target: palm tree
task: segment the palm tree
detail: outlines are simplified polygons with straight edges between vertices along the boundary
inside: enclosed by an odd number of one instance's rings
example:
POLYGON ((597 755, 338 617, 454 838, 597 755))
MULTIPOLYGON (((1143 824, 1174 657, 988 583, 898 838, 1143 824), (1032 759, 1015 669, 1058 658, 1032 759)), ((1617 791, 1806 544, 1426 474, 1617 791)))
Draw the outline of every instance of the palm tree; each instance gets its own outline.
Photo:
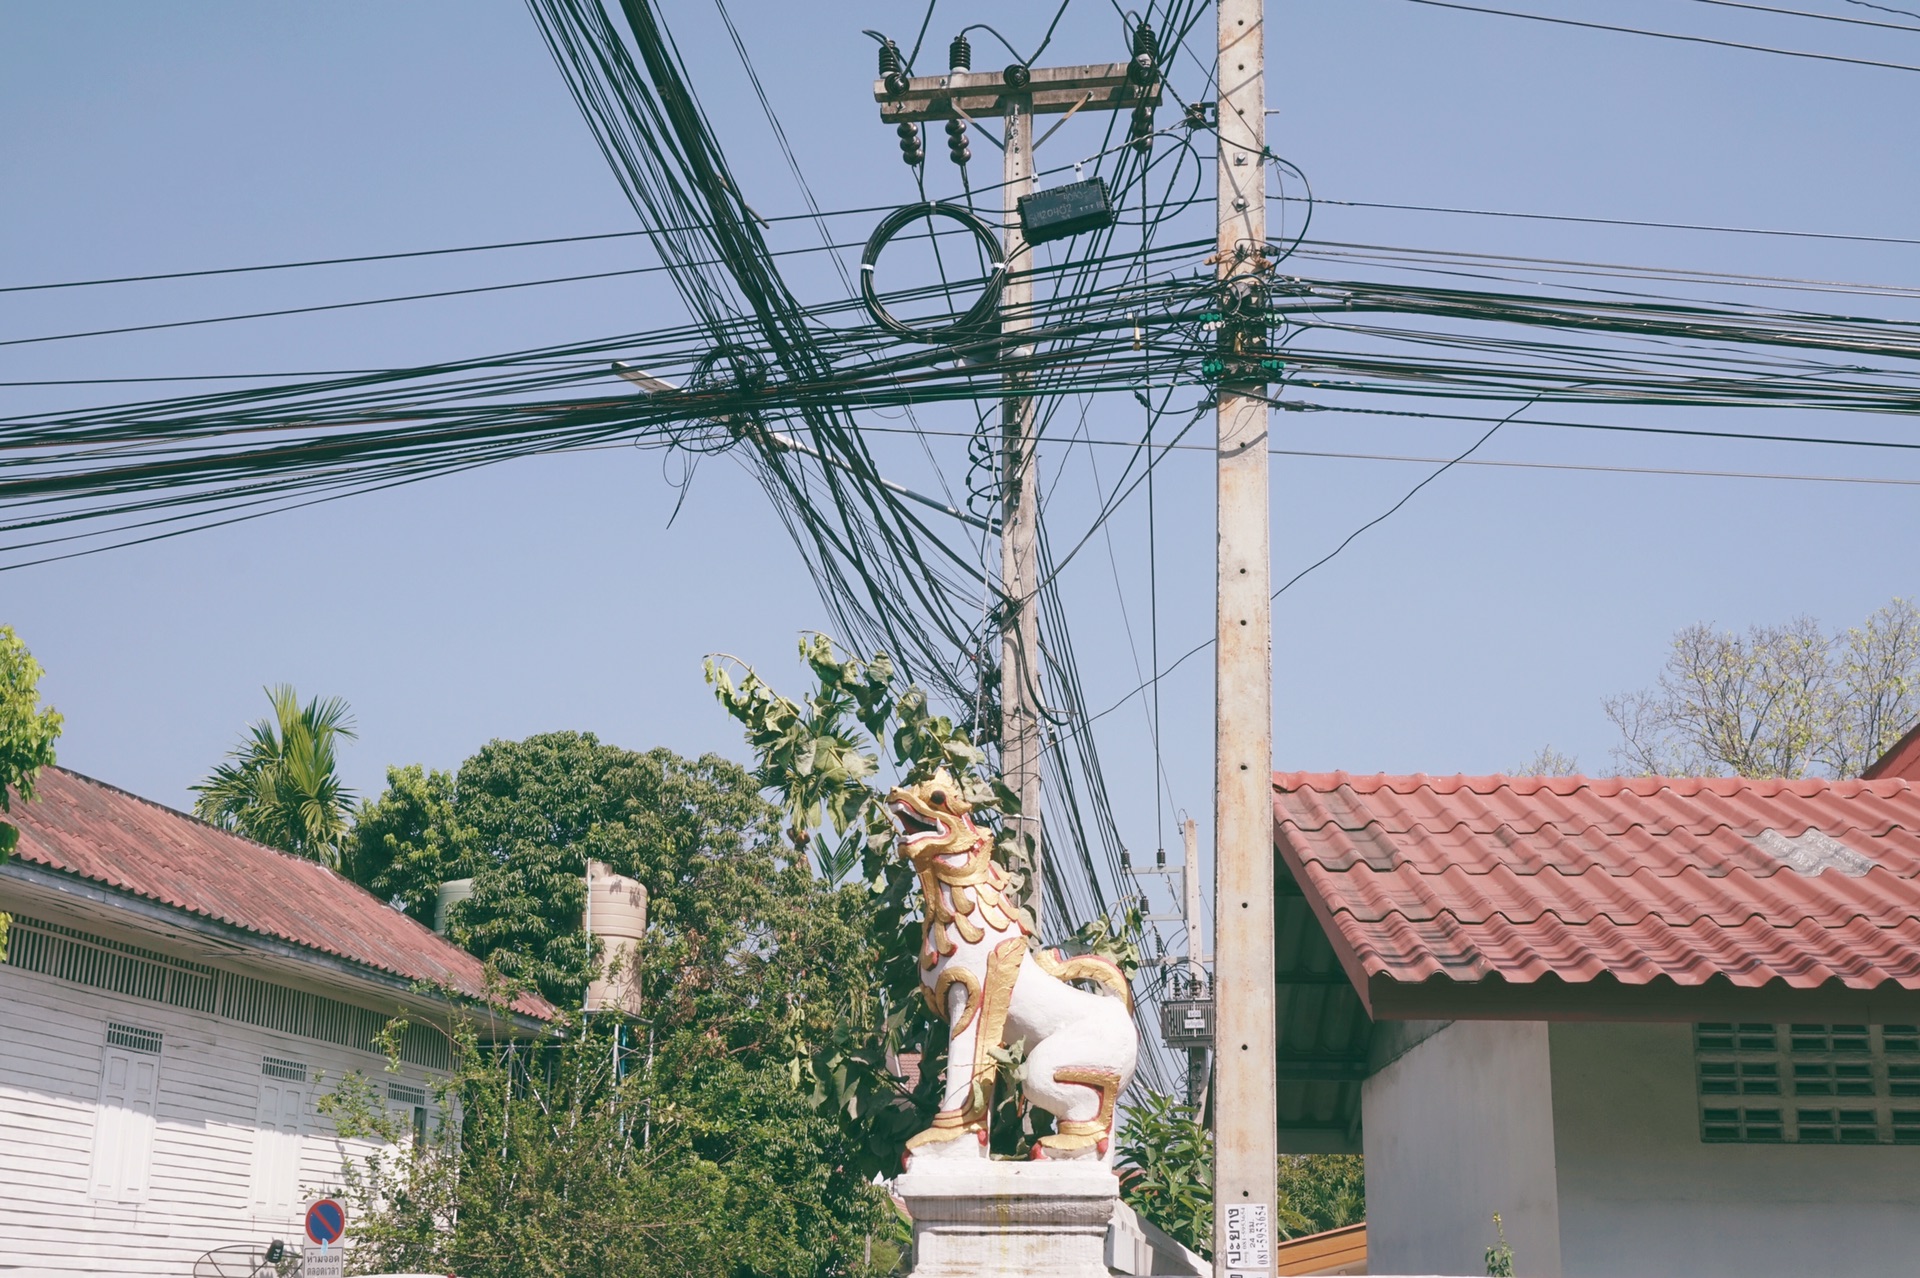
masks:
POLYGON ((261 843, 338 868, 342 844, 350 825, 356 797, 338 777, 335 749, 337 739, 355 737, 349 706, 341 698, 314 698, 302 706, 293 687, 285 684, 266 689, 274 715, 258 722, 205 781, 194 787, 196 816, 261 843))

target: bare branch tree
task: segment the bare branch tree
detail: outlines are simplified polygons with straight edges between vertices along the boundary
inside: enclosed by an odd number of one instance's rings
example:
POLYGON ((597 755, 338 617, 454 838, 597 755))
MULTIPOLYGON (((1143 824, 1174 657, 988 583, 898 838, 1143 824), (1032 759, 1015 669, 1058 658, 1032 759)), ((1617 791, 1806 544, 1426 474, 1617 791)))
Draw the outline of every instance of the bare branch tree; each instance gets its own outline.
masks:
POLYGON ((1525 761, 1510 771, 1513 776, 1571 776, 1579 774, 1578 758, 1546 744, 1525 761))
POLYGON ((1908 599, 1897 597, 1870 616, 1865 624, 1836 637, 1834 671, 1838 687, 1825 763, 1835 776, 1857 776, 1876 760, 1920 717, 1920 610, 1908 599))
POLYGON ((1920 609, 1898 597, 1872 615, 1863 626, 1829 637, 1812 618, 1801 617, 1779 626, 1750 628, 1744 635, 1698 623, 1676 633, 1656 687, 1607 699, 1603 709, 1622 735, 1613 753, 1624 769, 1644 774, 1794 777, 1817 773, 1856 777, 1920 715, 1920 609))

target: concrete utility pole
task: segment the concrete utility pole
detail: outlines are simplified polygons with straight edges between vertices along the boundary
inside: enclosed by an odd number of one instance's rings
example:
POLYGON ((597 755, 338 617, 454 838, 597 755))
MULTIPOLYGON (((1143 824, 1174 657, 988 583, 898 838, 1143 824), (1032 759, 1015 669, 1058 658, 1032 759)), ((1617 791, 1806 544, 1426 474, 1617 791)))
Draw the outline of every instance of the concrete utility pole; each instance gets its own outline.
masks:
MULTIPOLYGON (((1009 824, 1026 840, 1032 864, 1026 903, 1039 930, 1043 909, 1044 854, 1041 818, 1041 738, 1036 601, 1038 582, 1037 517, 1038 476, 1032 430, 1034 407, 1025 372, 1007 373, 1002 412, 1001 588, 1007 613, 1001 633, 1000 752, 1003 779, 1019 798, 1021 812, 1009 824)), ((1002 352, 1009 358, 1027 354, 1023 341, 1033 326, 1031 256, 1021 230, 1018 200, 1034 190, 1031 94, 1009 93, 1004 96, 1003 249, 1008 268, 1001 299, 1002 352)))
MULTIPOLYGON (((1189 817, 1182 822, 1183 848, 1183 907, 1188 951, 1186 960, 1189 990, 1195 994, 1208 990, 1201 896, 1198 865, 1197 823, 1189 817)), ((1208 1047, 1188 1047, 1188 1105, 1193 1106, 1196 1118, 1200 1115, 1206 1084, 1208 1047)))
MULTIPOLYGON (((956 64, 946 75, 910 78, 896 72, 874 82, 883 122, 896 125, 957 120, 966 125, 997 117, 1003 121, 1003 251, 1007 272, 1001 295, 1002 351, 1009 358, 1026 353, 1023 337, 1033 329, 1031 258, 1022 228, 1018 200, 1033 192, 1035 143, 1031 126, 1036 115, 1155 107, 1161 98, 1160 70, 1150 59, 1144 70, 1129 62, 1035 69, 1015 64, 999 72, 978 72, 956 64)), ((1020 798, 1021 812, 1011 827, 1029 840, 1033 866, 1025 901, 1038 926, 1042 915, 1044 858, 1040 813, 1042 740, 1037 613, 1038 570, 1038 486, 1029 377, 1024 372, 1007 373, 1002 415, 1001 710, 1000 756, 1004 779, 1020 798)), ((953 45, 953 58, 971 60, 963 41, 953 45)))
POLYGON ((1145 913, 1142 922, 1181 922, 1184 928, 1186 955, 1144 961, 1142 966, 1184 967, 1184 988, 1177 978, 1172 984, 1174 997, 1161 1002, 1163 1040, 1170 1049, 1186 1051, 1188 1060, 1187 1101, 1197 1115, 1203 1112, 1207 1077, 1208 1054, 1213 1044, 1212 998, 1206 971, 1205 934, 1202 924, 1203 909, 1198 864, 1197 823, 1189 818, 1181 822, 1184 855, 1180 869, 1166 866, 1164 851, 1157 851, 1154 867, 1127 867, 1134 876, 1181 876, 1181 908, 1178 914, 1145 913))
POLYGON ((1218 391, 1217 518, 1215 1045, 1215 1263, 1222 1278, 1265 1278, 1273 1272, 1273 1220, 1277 1195, 1276 1053, 1271 765, 1272 681, 1267 406, 1264 402, 1265 307, 1238 308, 1232 295, 1258 298, 1266 275, 1264 37, 1264 0, 1216 0, 1218 27, 1217 274, 1224 284, 1223 375, 1218 391))

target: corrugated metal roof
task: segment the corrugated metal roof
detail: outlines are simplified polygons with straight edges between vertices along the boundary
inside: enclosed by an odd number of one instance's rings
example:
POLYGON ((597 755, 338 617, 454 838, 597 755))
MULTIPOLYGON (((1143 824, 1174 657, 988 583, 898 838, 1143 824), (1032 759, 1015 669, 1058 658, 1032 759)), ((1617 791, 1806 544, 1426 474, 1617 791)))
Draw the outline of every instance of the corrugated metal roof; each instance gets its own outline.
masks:
POLYGON ((1337 772, 1275 774, 1275 845, 1355 979, 1414 983, 1428 980, 1587 983, 1604 976, 1633 987, 1664 978, 1683 988, 1720 978, 1734 986, 1920 990, 1920 792, 1908 781, 1360 776, 1337 772))
POLYGON ((1294 1276, 1364 1274, 1366 1270, 1366 1226, 1364 1221, 1345 1227, 1283 1241, 1275 1246, 1275 1273, 1283 1278, 1294 1276))
MULTIPOLYGON (((21 830, 15 855, 22 861, 61 871, 202 917, 414 981, 434 983, 474 998, 485 997, 484 970, 477 959, 328 868, 224 832, 192 817, 62 768, 42 770, 33 802, 15 802, 6 819, 21 830)), ((542 998, 525 996, 514 1010, 545 1019, 556 1010, 542 998)))

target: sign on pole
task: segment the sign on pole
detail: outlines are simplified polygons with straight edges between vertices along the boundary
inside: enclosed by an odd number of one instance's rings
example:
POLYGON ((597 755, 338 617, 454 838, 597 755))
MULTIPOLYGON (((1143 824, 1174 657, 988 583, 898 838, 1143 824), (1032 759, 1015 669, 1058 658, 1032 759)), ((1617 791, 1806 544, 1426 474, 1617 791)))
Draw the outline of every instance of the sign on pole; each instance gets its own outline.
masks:
POLYGON ((341 1278, 344 1273, 344 1247, 339 1245, 344 1237, 346 1218, 345 1208, 336 1200, 324 1198, 315 1201, 307 1209, 305 1216, 305 1231, 308 1242, 303 1249, 303 1278, 341 1278))
POLYGON ((1225 1208, 1226 1272, 1236 1278, 1242 1275, 1264 1275, 1270 1272, 1273 1264, 1271 1221, 1267 1205, 1259 1203, 1230 1204, 1225 1208))

